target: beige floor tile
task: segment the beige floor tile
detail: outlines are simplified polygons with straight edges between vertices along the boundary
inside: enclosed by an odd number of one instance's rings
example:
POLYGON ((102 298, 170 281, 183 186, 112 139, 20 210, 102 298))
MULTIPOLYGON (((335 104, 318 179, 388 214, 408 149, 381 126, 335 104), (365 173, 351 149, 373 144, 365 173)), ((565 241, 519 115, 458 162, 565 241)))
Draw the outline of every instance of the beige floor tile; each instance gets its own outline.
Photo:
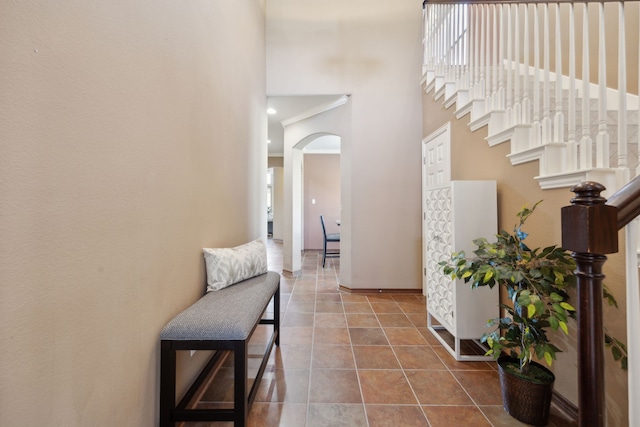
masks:
POLYGON ((347 323, 349 327, 380 327, 380 324, 376 315, 372 313, 346 313, 347 323))
POLYGON ((311 371, 309 403, 362 403, 362 399, 357 375, 355 370, 342 370, 316 369, 311 371))
POLYGON ((375 313, 402 313, 402 310, 398 304, 392 300, 382 302, 370 302, 372 308, 375 313))
POLYGON ((389 343, 382 329, 383 328, 351 328, 350 326, 349 331, 351 338, 352 345, 388 345, 389 343))
POLYGON ((390 346, 384 346, 354 346, 353 348, 357 369, 400 369, 400 366, 394 353, 390 346))
POLYGON ((403 370, 358 370, 358 375, 362 389, 362 393, 365 404, 417 404, 415 396, 404 375, 403 370))
POLYGON ((472 405, 473 403, 465 391, 449 371, 423 371, 425 370, 409 371, 405 370, 405 373, 420 403, 424 405, 472 405))
MULTIPOLYGON (((303 403, 271 403, 255 402, 252 406, 248 421, 249 427, 299 427, 304 425, 307 411, 307 405, 303 403)), ((213 425, 217 427, 218 423, 213 425)))
POLYGON ((491 425, 481 411, 475 406, 422 406, 431 426, 432 427, 470 426, 479 427, 491 427, 491 425))
POLYGON ((364 408, 362 404, 340 404, 330 403, 326 404, 316 403, 311 403, 309 406, 306 421, 306 427, 366 427, 367 423, 364 408))
POLYGON ((340 327, 338 328, 315 328, 313 339, 314 344, 345 345, 349 345, 351 344, 349 333, 347 328, 340 327))
POLYGON ((348 302, 346 300, 343 304, 345 313, 373 313, 371 306, 368 302, 348 302))
POLYGON ((341 302, 325 302, 317 301, 315 307, 316 313, 343 313, 344 311, 343 306, 341 302))
POLYGON ((355 365, 352 347, 349 345, 314 345, 312 357, 312 369, 355 369, 355 365))
POLYGON ((475 371, 459 370, 461 371, 453 371, 452 373, 471 397, 477 405, 499 405, 502 403, 501 394, 501 389, 497 372, 491 370, 475 371))
POLYGON ((256 402, 287 402, 306 403, 309 390, 309 370, 293 369, 280 369, 270 372, 265 372, 258 388, 255 399, 256 402))
POLYGON ((446 370, 446 367, 430 346, 426 345, 421 345, 417 346, 393 346, 396 355, 403 369, 413 369, 436 370, 446 370))
POLYGON ((426 345, 427 343, 423 336, 413 327, 384 327, 384 331, 389 341, 393 345, 426 345))
POLYGON ((309 369, 311 364, 312 345, 304 344, 288 344, 275 347, 270 357, 270 361, 273 366, 278 369, 309 369))
POLYGON ((451 370, 493 370, 490 363, 496 363, 494 362, 486 362, 464 361, 456 361, 454 357, 443 347, 439 346, 434 346, 433 348, 436 353, 447 367, 451 370))
POLYGON ((429 425, 420 406, 408 405, 367 405, 365 406, 369 423, 369 427, 428 427, 429 425))

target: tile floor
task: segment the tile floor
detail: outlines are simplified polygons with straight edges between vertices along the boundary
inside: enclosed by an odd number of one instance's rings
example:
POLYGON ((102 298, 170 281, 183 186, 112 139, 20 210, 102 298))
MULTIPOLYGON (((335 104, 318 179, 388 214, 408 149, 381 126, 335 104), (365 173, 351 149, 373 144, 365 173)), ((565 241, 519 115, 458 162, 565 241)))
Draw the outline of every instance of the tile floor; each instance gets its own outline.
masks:
MULTIPOLYGON (((325 427, 474 426, 525 426, 504 412, 501 405, 500 388, 494 362, 456 362, 426 328, 425 302, 423 295, 381 294, 349 294, 338 290, 339 258, 327 259, 326 269, 321 267, 321 253, 313 251, 305 254, 301 276, 295 277, 285 273, 281 280, 281 306, 282 316, 280 347, 275 347, 250 412, 249 426, 325 427)), ((221 407, 232 399, 232 374, 230 363, 226 363, 201 398, 199 405, 203 407, 221 407)), ((279 243, 268 240, 269 270, 282 272, 282 249, 279 243)), ((259 326, 250 344, 260 347, 267 341, 267 326, 259 326)), ((553 408, 550 426, 572 426, 560 413, 553 408)), ((229 426, 233 423, 184 423, 188 427, 229 426)), ((249 364, 257 368, 259 356, 249 364)))

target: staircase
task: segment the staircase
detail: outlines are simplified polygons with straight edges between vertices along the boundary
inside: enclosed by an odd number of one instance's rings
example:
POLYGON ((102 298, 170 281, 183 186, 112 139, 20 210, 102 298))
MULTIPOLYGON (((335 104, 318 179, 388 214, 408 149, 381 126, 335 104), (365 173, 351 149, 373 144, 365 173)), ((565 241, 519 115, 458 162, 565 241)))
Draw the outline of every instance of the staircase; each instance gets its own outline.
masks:
MULTIPOLYGON (((423 38, 424 54, 422 84, 425 91, 448 108, 454 106, 456 118, 467 120, 472 131, 486 127, 488 145, 510 144, 509 160, 514 165, 535 161, 539 164, 538 175, 534 177, 542 189, 570 187, 585 181, 595 181, 607 187, 602 196, 608 197, 640 174, 639 143, 640 103, 637 95, 629 93, 628 82, 636 94, 640 85, 640 37, 638 25, 640 21, 640 1, 606 1, 575 3, 562 0, 552 2, 482 1, 463 3, 452 1, 425 1, 423 5, 423 38)), ((640 329, 637 269, 638 263, 637 251, 627 249, 627 319, 629 360, 637 359, 640 352, 640 339, 631 333, 640 329)), ((640 425, 640 370, 629 365, 629 425, 640 425)), ((636 220, 627 229, 627 248, 636 246, 638 226, 636 220)))
MULTIPOLYGON (((514 165, 539 160, 539 174, 535 178, 543 189, 569 187, 587 180, 597 181, 607 186, 607 194, 613 193, 638 173, 638 96, 626 93, 626 55, 617 55, 618 51, 626 52, 625 13, 625 2, 608 3, 606 10, 603 2, 576 4, 541 3, 473 4, 430 2, 424 6, 424 62, 422 83, 426 92, 443 101, 446 107, 455 106, 455 114, 459 119, 469 115, 469 127, 474 131, 488 125, 487 142, 491 145, 510 143, 511 148, 509 158, 514 165), (610 32, 604 24, 619 26, 618 50, 608 53, 604 41, 610 32), (607 86, 607 66, 617 71, 618 88, 613 89, 607 86), (597 83, 588 80, 593 63, 598 62, 597 83), (589 15, 598 14, 598 28, 590 28, 589 15), (582 18, 582 32, 576 32, 576 14, 582 18), (591 32, 598 34, 599 43, 594 47, 591 32), (582 47, 581 52, 576 52, 577 39, 582 47), (581 79, 576 78, 576 70, 581 71, 581 79)), ((633 35, 638 40, 637 28, 633 35)))

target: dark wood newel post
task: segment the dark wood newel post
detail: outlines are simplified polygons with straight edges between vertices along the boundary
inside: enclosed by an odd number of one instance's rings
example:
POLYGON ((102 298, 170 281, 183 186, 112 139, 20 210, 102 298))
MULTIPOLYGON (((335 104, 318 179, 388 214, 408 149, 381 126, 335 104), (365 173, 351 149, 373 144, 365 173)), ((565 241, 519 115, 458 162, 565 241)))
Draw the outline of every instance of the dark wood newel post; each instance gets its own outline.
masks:
POLYGON ((606 200, 599 195, 606 188, 597 182, 584 182, 575 186, 570 190, 577 195, 571 200, 571 206, 562 207, 562 248, 572 251, 576 264, 578 303, 577 309, 578 323, 578 351, 579 427, 603 427, 605 423, 604 371, 604 335, 602 305, 603 274, 602 268, 607 258, 604 254, 614 253, 618 251, 617 231, 617 208, 605 204, 606 200))

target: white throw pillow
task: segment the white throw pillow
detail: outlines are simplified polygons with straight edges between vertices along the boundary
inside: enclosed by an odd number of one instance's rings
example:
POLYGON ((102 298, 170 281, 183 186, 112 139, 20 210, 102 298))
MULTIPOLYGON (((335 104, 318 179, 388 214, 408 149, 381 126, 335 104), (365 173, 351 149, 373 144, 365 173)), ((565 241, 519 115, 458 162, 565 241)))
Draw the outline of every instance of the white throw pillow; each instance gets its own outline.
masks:
POLYGON ((203 248, 206 265, 207 277, 207 292, 219 290, 239 282, 267 272, 267 258, 266 247, 261 238, 256 240, 233 248, 203 248))

